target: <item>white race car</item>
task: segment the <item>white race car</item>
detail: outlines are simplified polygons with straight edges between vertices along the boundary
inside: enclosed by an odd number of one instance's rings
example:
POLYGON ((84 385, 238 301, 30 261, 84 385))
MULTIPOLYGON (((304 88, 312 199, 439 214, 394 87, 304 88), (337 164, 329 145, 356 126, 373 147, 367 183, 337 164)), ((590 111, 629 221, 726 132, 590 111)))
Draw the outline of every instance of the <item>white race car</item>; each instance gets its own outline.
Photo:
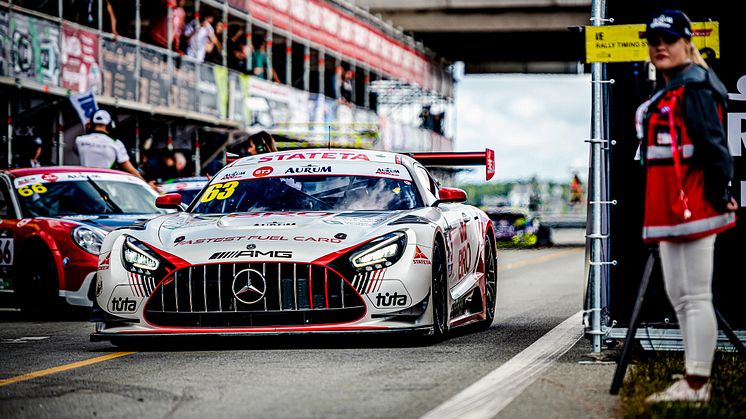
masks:
MULTIPOLYGON (((157 217, 143 224, 111 232, 102 244, 95 288, 94 317, 96 328, 90 339, 119 343, 130 337, 166 335, 227 335, 305 333, 414 332, 442 337, 450 328, 478 323, 488 328, 494 317, 497 292, 497 259, 494 230, 486 213, 465 203, 466 195, 463 190, 441 187, 421 162, 428 159, 455 165, 477 161, 494 168, 490 153, 447 153, 408 155, 376 151, 325 149, 285 151, 243 158, 232 162, 212 178, 209 185, 186 211, 157 217)), ((157 197, 158 207, 180 209, 178 193, 157 197)))

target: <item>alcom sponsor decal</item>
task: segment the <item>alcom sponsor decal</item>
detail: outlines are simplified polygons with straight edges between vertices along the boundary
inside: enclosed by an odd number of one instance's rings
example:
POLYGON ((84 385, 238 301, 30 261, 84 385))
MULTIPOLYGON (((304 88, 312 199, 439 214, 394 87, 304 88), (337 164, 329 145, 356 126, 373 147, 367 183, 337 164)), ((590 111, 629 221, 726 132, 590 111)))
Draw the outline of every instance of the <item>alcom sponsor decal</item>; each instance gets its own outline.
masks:
POLYGON ((262 258, 260 257, 290 259, 293 255, 293 251, 280 251, 272 250, 268 251, 252 250, 242 250, 240 251, 218 252, 212 254, 208 259, 212 260, 242 258, 262 258))
POLYGON ((397 177, 401 174, 400 173, 399 169, 387 168, 377 168, 375 174, 378 175, 397 177))
POLYGON ((237 179, 245 177, 246 173, 246 171, 235 171, 228 173, 224 174, 221 178, 222 180, 226 180, 237 179))

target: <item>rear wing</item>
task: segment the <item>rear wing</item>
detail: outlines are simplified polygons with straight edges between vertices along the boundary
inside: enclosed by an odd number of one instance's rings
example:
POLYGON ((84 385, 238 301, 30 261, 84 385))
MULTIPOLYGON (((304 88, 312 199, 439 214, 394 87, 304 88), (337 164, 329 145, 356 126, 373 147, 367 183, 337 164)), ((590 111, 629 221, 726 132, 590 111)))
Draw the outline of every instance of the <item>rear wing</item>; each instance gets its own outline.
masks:
POLYGON ((486 180, 490 180, 495 175, 495 155, 493 150, 488 148, 483 152, 427 152, 405 153, 416 160, 426 167, 446 167, 469 166, 486 166, 486 180))

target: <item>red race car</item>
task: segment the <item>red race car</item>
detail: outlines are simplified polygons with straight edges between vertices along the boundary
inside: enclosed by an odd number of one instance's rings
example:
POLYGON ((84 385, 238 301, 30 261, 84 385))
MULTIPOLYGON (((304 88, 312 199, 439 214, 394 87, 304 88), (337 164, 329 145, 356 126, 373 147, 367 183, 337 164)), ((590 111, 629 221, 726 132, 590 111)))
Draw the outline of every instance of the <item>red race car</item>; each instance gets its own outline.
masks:
POLYGON ((0 291, 6 306, 9 302, 29 312, 50 312, 62 297, 68 304, 79 306, 92 306, 88 293, 97 269, 99 250, 105 236, 114 229, 144 221, 164 212, 153 205, 157 194, 142 180, 120 171, 66 166, 5 170, 0 172, 0 291))

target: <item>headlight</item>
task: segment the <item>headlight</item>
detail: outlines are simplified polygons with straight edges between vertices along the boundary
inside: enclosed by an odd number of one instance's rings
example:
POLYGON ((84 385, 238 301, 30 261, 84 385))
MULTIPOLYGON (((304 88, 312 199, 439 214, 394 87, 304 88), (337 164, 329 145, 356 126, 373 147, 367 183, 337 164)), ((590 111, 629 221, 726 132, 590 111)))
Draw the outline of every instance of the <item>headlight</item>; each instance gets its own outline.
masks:
POLYGON ((151 252, 144 244, 132 237, 126 235, 122 250, 122 259, 124 267, 129 271, 137 273, 144 273, 144 271, 154 271, 159 268, 160 263, 158 257, 151 252))
POLYGON ((105 235, 105 233, 97 229, 86 226, 77 226, 72 231, 72 237, 74 242, 85 251, 95 255, 99 254, 105 235))
POLYGON ((370 271, 374 269, 379 269, 390 266, 399 260, 406 246, 406 234, 402 232, 394 232, 383 236, 369 243, 350 257, 350 261, 357 270, 363 270, 370 271))

